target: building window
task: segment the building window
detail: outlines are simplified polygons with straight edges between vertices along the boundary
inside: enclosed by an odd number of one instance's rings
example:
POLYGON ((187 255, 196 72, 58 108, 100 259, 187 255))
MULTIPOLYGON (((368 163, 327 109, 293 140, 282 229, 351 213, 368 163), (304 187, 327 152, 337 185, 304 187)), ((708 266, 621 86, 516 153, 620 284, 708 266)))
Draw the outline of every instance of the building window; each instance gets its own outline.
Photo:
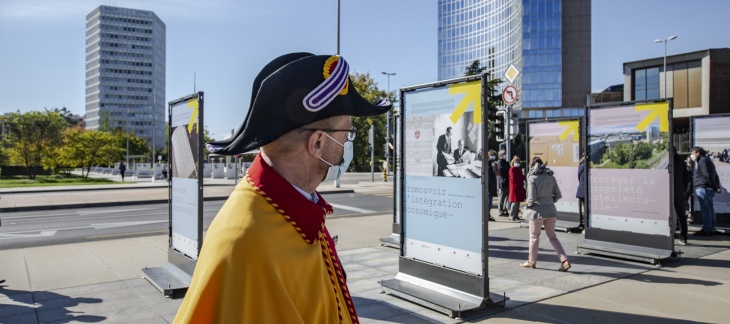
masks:
POLYGON ((646 100, 659 99, 659 67, 654 67, 652 68, 634 70, 634 100, 646 100))
POLYGON ((528 118, 543 118, 543 111, 541 110, 529 110, 528 114, 528 118))
POLYGON ((559 109, 552 109, 546 111, 546 117, 548 118, 557 117, 561 117, 561 110, 559 109))

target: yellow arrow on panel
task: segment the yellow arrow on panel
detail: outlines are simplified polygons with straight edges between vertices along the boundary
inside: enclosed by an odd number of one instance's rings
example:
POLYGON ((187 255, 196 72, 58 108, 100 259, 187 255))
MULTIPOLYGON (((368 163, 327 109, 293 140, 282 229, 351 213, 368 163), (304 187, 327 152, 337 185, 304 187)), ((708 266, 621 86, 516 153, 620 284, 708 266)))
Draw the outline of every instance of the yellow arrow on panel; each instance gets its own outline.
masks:
POLYGON ((560 140, 565 140, 571 133, 572 131, 573 135, 573 140, 578 142, 579 138, 579 132, 580 134, 579 125, 579 121, 575 120, 576 121, 564 121, 558 122, 559 126, 562 126, 567 127, 564 131, 560 136, 560 140))
POLYGON ((456 107, 450 117, 451 120, 455 125, 470 105, 474 104, 474 123, 477 124, 481 123, 482 118, 481 103, 481 81, 475 81, 473 82, 456 84, 449 86, 449 94, 451 95, 465 93, 465 95, 456 107))
POLYGON ((188 101, 188 102, 187 106, 193 109, 193 111, 191 115, 187 129, 188 129, 188 133, 192 133, 194 126, 198 131, 197 124, 197 119, 199 111, 198 109, 199 109, 198 101, 197 99, 195 100, 188 101))
POLYGON ((636 129, 639 131, 643 131, 650 125, 659 117, 660 131, 664 132, 668 131, 668 114, 669 106, 667 102, 661 102, 659 103, 637 104, 635 107, 635 111, 649 111, 649 113, 637 124, 636 129))

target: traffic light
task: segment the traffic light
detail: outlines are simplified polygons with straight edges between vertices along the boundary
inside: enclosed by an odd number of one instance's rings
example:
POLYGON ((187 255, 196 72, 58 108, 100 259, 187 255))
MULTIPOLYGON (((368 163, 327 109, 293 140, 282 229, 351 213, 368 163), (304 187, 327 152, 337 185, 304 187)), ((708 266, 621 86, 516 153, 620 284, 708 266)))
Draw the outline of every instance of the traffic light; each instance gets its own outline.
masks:
POLYGON ((501 142, 505 141, 505 131, 508 126, 509 118, 505 111, 501 110, 496 112, 496 116, 494 120, 494 135, 497 141, 501 142))
POLYGON ((520 112, 518 111, 511 110, 511 114, 509 122, 509 134, 510 140, 514 139, 514 135, 515 137, 519 132, 519 122, 520 112))

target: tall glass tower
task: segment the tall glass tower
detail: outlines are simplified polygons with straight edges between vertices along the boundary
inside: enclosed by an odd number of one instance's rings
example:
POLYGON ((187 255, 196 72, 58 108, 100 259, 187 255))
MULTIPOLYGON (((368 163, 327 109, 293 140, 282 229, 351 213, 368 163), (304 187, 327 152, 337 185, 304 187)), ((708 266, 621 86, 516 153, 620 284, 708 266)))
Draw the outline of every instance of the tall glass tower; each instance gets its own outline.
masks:
POLYGON ((86 16, 86 128, 94 130, 102 128, 120 128, 134 133, 140 137, 146 138, 150 145, 153 141, 156 148, 164 147, 165 122, 166 26, 152 11, 147 11, 107 6, 101 5, 86 16))
MULTIPOLYGON (((439 0, 438 63, 438 77, 442 80, 463 76, 465 69, 476 59, 495 77, 502 79, 509 65, 513 64, 522 74, 513 82, 520 94, 520 99, 512 108, 523 109, 522 118, 537 118, 581 115, 591 89, 590 58, 591 9, 590 0, 439 0)), ((509 83, 505 80, 503 87, 509 83)))

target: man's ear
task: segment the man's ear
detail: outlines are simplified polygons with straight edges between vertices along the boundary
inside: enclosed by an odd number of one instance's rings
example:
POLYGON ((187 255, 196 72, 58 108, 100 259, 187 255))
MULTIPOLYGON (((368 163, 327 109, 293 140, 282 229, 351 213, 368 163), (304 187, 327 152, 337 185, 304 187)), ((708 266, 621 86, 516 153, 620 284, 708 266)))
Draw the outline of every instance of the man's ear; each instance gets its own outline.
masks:
POLYGON ((307 152, 316 158, 320 158, 323 154, 324 140, 323 131, 316 130, 311 133, 307 138, 307 152))

